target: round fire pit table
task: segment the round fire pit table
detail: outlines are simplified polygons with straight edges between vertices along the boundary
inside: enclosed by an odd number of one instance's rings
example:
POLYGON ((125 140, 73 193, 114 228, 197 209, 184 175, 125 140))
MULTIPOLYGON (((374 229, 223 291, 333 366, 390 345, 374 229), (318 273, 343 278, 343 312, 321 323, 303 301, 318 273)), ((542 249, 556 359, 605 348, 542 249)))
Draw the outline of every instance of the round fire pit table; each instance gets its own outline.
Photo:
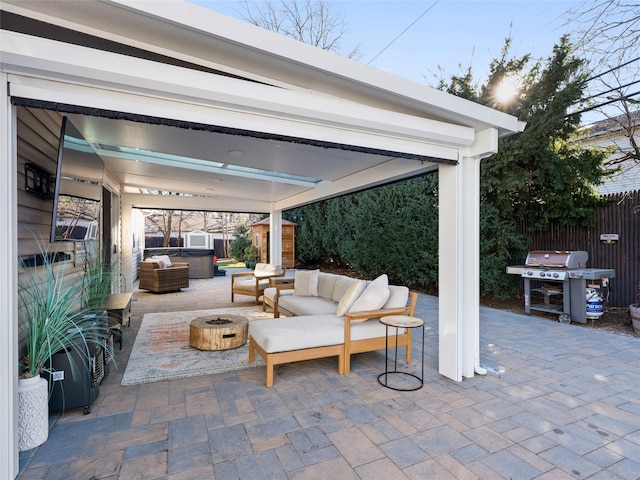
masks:
POLYGON ((246 343, 248 335, 248 320, 244 317, 236 315, 221 314, 221 315, 202 316, 193 320, 190 325, 190 346, 202 350, 222 350, 240 347, 246 343))

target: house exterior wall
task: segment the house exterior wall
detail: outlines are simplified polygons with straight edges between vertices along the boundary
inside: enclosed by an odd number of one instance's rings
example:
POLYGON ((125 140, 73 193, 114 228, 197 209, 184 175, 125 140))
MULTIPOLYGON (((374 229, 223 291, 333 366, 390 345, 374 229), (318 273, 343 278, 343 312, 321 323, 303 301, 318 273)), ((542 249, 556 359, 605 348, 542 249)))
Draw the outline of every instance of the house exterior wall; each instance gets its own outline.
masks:
MULTIPOLYGON (((62 242, 50 244, 49 241, 52 218, 53 199, 45 199, 27 192, 25 188, 25 163, 36 164, 54 175, 56 170, 58 146, 62 117, 59 113, 46 110, 17 107, 17 193, 18 203, 17 207, 18 217, 18 252, 20 257, 27 257, 39 253, 41 248, 53 252, 61 252, 69 255, 69 260, 56 263, 55 272, 64 270, 65 278, 72 282, 80 278, 82 271, 82 265, 76 266, 76 242, 62 242)), ((19 353, 22 353, 24 346, 21 334, 19 344, 19 353)), ((21 282, 22 274, 18 269, 18 282, 21 282)))
MULTIPOLYGON (((18 126, 17 131, 17 172, 19 227, 18 247, 20 256, 38 253, 37 239, 46 245, 49 240, 52 216, 53 203, 52 199, 44 199, 25 191, 25 164, 30 163, 35 164, 47 171, 54 176, 56 172, 59 138, 62 121, 62 114, 46 110, 21 107, 17 107, 18 126)), ((55 244, 56 251, 64 251, 72 254, 72 244, 55 244)))
MULTIPOLYGON (((604 181, 601 185, 597 186, 598 193, 603 196, 640 190, 640 164, 637 160, 631 159, 620 161, 624 154, 632 151, 631 140, 619 127, 619 122, 628 122, 628 119, 618 117, 618 119, 607 119, 589 127, 594 132, 580 140, 580 144, 584 147, 610 149, 611 153, 605 163, 619 167, 619 172, 604 181)), ((640 146, 640 131, 637 122, 640 117, 640 111, 636 116, 636 130, 633 139, 636 144, 640 146)))

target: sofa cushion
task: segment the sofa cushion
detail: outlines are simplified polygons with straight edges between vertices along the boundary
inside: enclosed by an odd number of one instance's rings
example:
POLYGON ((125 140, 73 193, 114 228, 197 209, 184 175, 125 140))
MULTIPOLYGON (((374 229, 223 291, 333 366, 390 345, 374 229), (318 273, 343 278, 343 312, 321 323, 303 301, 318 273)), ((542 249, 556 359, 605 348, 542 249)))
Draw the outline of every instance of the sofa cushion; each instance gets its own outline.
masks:
MULTIPOLYGON (((351 332, 350 337, 351 341, 383 337, 387 334, 386 326, 380 322, 378 318, 371 319, 361 322, 352 322, 351 327, 351 332)), ((395 326, 388 329, 388 335, 392 336, 396 334, 395 326)), ((398 334, 404 334, 406 329, 404 328, 398 328, 398 334)))
MULTIPOLYGON (((269 320, 249 322, 249 334, 254 340, 259 345, 268 353, 290 351, 332 345, 338 345, 344 343, 344 318, 333 315, 315 315, 299 317, 281 318, 269 320)), ((372 338, 384 337, 386 333, 386 327, 375 319, 351 325, 351 340, 361 340, 372 338)), ((395 335, 395 328, 389 328, 388 335, 395 335)), ((405 329, 399 328, 397 333, 402 334, 405 329)))
MULTIPOLYGON (((269 287, 264 290, 263 295, 273 303, 275 302, 275 296, 277 291, 276 287, 269 287)), ((285 290, 280 290, 280 299, 284 296, 293 295, 294 291, 291 289, 287 289, 285 290)))
POLYGON ((318 282, 319 270, 295 270, 294 289, 294 294, 297 296, 318 296, 318 282))
POLYGON ((282 273, 282 270, 280 265, 264 263, 257 263, 254 272, 254 276, 259 278, 264 277, 273 276, 282 273))
POLYGON ((336 312, 336 316, 342 316, 349 311, 352 306, 365 289, 366 287, 366 282, 363 280, 356 280, 349 288, 345 293, 341 299, 338 305, 336 312))
MULTIPOLYGON (((318 296, 322 297, 326 299, 332 300, 335 285, 338 275, 328 273, 320 272, 318 278, 318 296)), ((339 299, 335 301, 336 305, 339 301, 339 299)))
POLYGON ((389 285, 390 296, 384 305, 383 308, 387 309, 392 308, 402 308, 406 307, 409 295, 409 288, 405 286, 401 286, 389 285))
POLYGON ((279 306, 297 316, 330 314, 335 315, 337 307, 336 303, 332 301, 318 296, 316 297, 303 297, 295 295, 288 295, 279 297, 279 306))
POLYGON ((356 300, 348 311, 351 312, 357 312, 380 309, 387 301, 390 295, 387 275, 383 274, 367 285, 366 289, 362 293, 356 300))
POLYGON ((281 352, 332 345, 338 345, 344 343, 344 320, 333 315, 314 315, 312 316, 281 318, 270 320, 258 321, 249 323, 249 334, 254 340, 259 345, 268 353, 281 352))

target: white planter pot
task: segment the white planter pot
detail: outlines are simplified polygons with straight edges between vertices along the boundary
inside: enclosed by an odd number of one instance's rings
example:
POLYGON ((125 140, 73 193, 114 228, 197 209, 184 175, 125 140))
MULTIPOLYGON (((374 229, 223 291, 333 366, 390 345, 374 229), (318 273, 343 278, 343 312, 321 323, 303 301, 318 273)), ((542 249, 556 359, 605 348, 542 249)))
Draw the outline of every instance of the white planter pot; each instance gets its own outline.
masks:
POLYGON ((49 431, 48 418, 48 384, 47 380, 39 376, 23 379, 19 379, 18 392, 18 445, 19 451, 24 451, 32 449, 42 444, 47 440, 49 431))

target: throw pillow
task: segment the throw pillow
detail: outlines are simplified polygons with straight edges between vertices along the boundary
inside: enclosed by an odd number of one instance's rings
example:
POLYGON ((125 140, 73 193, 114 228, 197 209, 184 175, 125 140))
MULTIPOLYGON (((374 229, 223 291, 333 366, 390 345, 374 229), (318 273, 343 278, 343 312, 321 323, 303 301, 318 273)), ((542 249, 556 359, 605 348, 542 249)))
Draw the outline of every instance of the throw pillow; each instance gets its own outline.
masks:
POLYGON ((362 294, 358 297, 349 310, 349 312, 359 312, 380 309, 387 301, 390 295, 388 284, 388 278, 386 274, 383 274, 370 283, 366 288, 362 294))
POLYGON ((362 293, 365 289, 367 283, 363 280, 358 280, 353 283, 345 293, 339 302, 338 307, 336 312, 336 316, 343 316, 352 306, 357 299, 362 293))
POLYGON ((318 284, 319 270, 296 270, 294 278, 294 295, 299 296, 318 296, 318 284))

